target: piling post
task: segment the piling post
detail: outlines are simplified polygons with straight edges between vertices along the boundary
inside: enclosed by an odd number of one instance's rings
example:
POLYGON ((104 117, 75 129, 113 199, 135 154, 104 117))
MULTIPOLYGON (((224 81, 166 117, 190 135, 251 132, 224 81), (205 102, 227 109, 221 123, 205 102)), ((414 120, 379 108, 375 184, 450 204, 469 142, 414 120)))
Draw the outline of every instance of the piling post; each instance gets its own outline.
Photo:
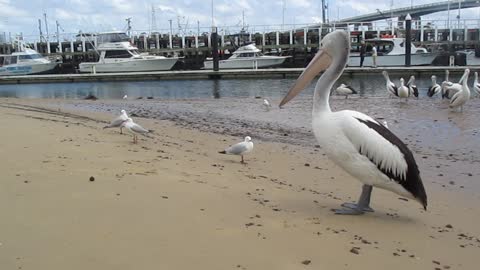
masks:
POLYGON ((74 51, 74 42, 72 39, 70 42, 70 52, 73 53, 74 53, 75 49, 74 51))
POLYGON ((50 54, 51 52, 50 40, 48 38, 47 40, 47 53, 50 54))
POLYGON ((307 44, 307 40, 308 28, 304 28, 304 43, 305 47, 307 44))
POLYGON ((199 43, 199 39, 198 35, 199 34, 195 35, 195 48, 199 49, 197 48, 199 48, 199 44, 197 43, 199 43))
POLYGON ((157 51, 160 49, 159 34, 160 33, 156 33, 155 36, 155 47, 157 51))
POLYGON ((211 40, 212 38, 212 47, 213 65, 213 69, 214 71, 218 71, 219 69, 219 63, 218 44, 218 38, 217 27, 212 27, 211 40))
POLYGON ((289 41, 290 45, 293 45, 293 30, 290 30, 289 33, 289 41))
POLYGON ((424 39, 424 27, 422 23, 420 26, 420 41, 422 42, 426 41, 424 39))
POLYGON ((435 26, 434 33, 434 41, 437 42, 438 40, 438 30, 437 26, 435 26))
POLYGON ((263 32, 262 35, 262 47, 266 46, 265 45, 265 32, 263 32))
POLYGON ((279 38, 279 33, 280 32, 276 31, 276 45, 279 46, 280 45, 279 38))
POLYGON ((409 13, 406 17, 405 20, 405 24, 406 28, 405 33, 406 31, 405 38, 405 66, 408 67, 411 65, 411 23, 412 19, 409 13))

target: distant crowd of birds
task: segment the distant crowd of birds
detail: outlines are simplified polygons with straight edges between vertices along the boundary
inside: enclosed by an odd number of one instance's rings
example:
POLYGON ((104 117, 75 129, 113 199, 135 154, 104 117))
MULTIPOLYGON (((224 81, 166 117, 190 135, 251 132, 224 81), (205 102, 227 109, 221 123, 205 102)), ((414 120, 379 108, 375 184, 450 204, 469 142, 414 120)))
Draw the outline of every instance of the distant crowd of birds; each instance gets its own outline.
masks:
MULTIPOLYGON (((463 75, 457 83, 449 81, 449 71, 445 70, 445 80, 440 84, 437 83, 437 77, 434 75, 431 76, 432 83, 427 92, 427 96, 430 97, 440 94, 442 99, 446 99, 450 100, 449 108, 463 110, 463 105, 471 98, 471 92, 468 83, 468 78, 470 73, 470 69, 465 69, 463 75)), ((408 100, 408 98, 412 97, 419 98, 419 91, 415 83, 415 76, 411 75, 406 85, 404 78, 400 78, 400 85, 398 86, 391 81, 387 71, 383 71, 382 74, 386 81, 386 86, 387 94, 391 97, 397 97, 404 100, 408 100)), ((338 95, 343 95, 346 99, 350 95, 358 93, 352 87, 344 84, 342 84, 335 89, 335 93, 338 95)), ((474 78, 473 89, 476 95, 480 97, 480 84, 478 80, 478 73, 474 72, 474 78)))

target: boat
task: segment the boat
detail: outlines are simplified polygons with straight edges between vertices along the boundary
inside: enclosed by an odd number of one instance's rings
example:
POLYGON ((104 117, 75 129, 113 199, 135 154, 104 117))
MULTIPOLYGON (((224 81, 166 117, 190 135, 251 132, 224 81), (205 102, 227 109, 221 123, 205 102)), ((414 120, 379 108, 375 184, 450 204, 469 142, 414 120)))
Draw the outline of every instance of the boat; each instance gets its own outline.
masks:
POLYGON ((47 73, 52 73, 56 67, 58 63, 51 61, 34 50, 29 48, 24 48, 23 51, 13 53, 9 55, 0 55, 0 76, 19 75, 44 74, 47 73))
POLYGON ((166 70, 170 70, 178 60, 178 57, 169 57, 150 55, 147 53, 139 53, 138 48, 129 42, 129 38, 125 33, 115 32, 109 32, 105 33, 99 33, 96 38, 99 46, 95 46, 95 49, 99 55, 99 59, 98 62, 83 62, 79 64, 79 71, 82 73, 104 73, 127 72, 163 71, 166 70))
MULTIPOLYGON (((387 37, 382 38, 365 40, 366 46, 371 49, 375 45, 377 49, 377 57, 376 62, 377 66, 405 66, 405 38, 387 37)), ((418 66, 431 65, 437 54, 428 52, 425 48, 416 48, 412 42, 411 47, 411 66, 418 66)), ((360 67, 360 57, 359 52, 355 54, 351 54, 347 65, 351 67, 360 67)), ((363 66, 374 66, 371 53, 367 52, 365 56, 363 66)))
MULTIPOLYGON (((281 65, 289 56, 270 56, 264 55, 253 43, 241 47, 234 51, 232 55, 227 59, 223 60, 219 60, 219 69, 251 69, 272 67, 281 65)), ((207 59, 204 63, 204 69, 213 69, 213 61, 211 58, 207 58, 207 59)))

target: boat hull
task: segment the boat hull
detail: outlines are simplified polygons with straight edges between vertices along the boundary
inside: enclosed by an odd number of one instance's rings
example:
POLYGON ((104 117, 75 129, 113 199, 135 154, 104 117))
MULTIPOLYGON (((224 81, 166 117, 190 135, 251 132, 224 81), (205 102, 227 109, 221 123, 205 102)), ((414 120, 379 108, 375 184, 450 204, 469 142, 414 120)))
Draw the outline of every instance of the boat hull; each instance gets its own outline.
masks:
MULTIPOLYGON (((377 56, 377 66, 405 66, 405 55, 399 54, 401 55, 389 55, 377 56)), ((437 55, 429 53, 423 53, 419 54, 411 54, 411 66, 422 66, 431 65, 433 61, 437 55)), ((350 56, 348 64, 349 67, 360 67, 360 56, 354 55, 355 56, 350 56)), ((363 66, 369 67, 373 67, 373 56, 365 56, 363 66)))
POLYGON ((79 64, 79 71, 82 73, 93 73, 94 67, 96 73, 105 73, 128 72, 136 72, 155 71, 159 71, 170 70, 175 64, 178 60, 178 58, 164 58, 160 59, 138 59, 126 61, 119 61, 107 63, 91 62, 85 62, 79 64))
MULTIPOLYGON (((273 67, 278 66, 284 63, 284 62, 287 57, 264 57, 260 58, 255 58, 241 59, 237 58, 233 60, 228 59, 219 61, 219 69, 247 69, 262 68, 273 67)), ((213 61, 204 61, 204 69, 213 69, 213 61)))
POLYGON ((37 64, 21 64, 9 65, 0 67, 0 76, 25 75, 40 74, 50 73, 53 72, 53 71, 57 65, 57 63, 39 63, 37 64))

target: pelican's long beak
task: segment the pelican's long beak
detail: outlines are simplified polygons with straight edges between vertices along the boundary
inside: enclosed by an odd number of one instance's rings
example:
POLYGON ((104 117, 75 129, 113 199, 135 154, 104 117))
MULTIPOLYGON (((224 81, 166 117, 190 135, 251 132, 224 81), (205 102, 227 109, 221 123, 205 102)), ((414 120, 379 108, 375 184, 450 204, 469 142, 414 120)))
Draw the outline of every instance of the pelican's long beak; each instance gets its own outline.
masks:
POLYGON ((321 72, 327 69, 330 64, 331 64, 332 60, 331 56, 324 50, 320 49, 312 60, 296 81, 287 94, 283 99, 279 105, 281 107, 292 99, 308 86, 315 77, 321 72))

